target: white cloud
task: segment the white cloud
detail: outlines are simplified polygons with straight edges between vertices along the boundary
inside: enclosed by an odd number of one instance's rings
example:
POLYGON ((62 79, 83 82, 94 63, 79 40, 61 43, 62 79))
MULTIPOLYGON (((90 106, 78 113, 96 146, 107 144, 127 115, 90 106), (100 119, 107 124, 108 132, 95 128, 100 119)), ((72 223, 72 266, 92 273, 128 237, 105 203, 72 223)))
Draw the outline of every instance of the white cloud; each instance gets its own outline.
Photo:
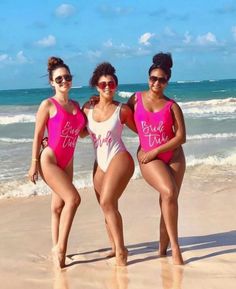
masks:
POLYGON ((166 27, 164 31, 164 34, 171 37, 175 36, 176 34, 170 27, 166 27))
POLYGON ((183 42, 186 44, 190 44, 192 40, 192 37, 188 31, 186 33, 185 31, 184 38, 183 42))
POLYGON ((201 45, 216 44, 217 42, 216 37, 213 33, 209 32, 204 35, 201 35, 197 37, 197 43, 201 45))
POLYGON ((135 55, 140 56, 149 55, 151 53, 150 50, 144 49, 140 47, 134 52, 135 55))
POLYGON ((233 26, 232 28, 232 32, 234 40, 236 40, 236 26, 233 26))
POLYGON ((0 63, 14 65, 19 64, 30 63, 29 59, 24 55, 23 51, 19 51, 16 55, 17 56, 12 56, 14 57, 7 55, 9 54, 0 54, 0 63))
POLYGON ((118 44, 112 44, 114 43, 110 40, 109 40, 103 44, 105 49, 104 54, 107 54, 112 57, 112 56, 115 57, 122 58, 131 56, 132 52, 133 53, 131 48, 123 43, 118 44))
POLYGON ((50 47, 55 45, 56 43, 56 38, 52 35, 48 35, 48 36, 42 39, 37 41, 36 44, 37 45, 43 47, 50 47))
POLYGON ((133 10, 132 8, 126 7, 116 7, 113 5, 108 5, 104 4, 106 5, 102 5, 99 7, 99 11, 103 16, 111 18, 112 17, 120 17, 125 15, 129 15, 133 10))
POLYGON ((150 44, 149 40, 153 37, 154 37, 155 34, 147 32, 140 36, 139 41, 139 43, 145 45, 145 46, 149 46, 150 44))
POLYGON ((18 63, 27 63, 28 61, 28 59, 24 56, 23 51, 19 51, 16 56, 16 59, 18 63))
POLYGON ((97 59, 101 57, 101 51, 96 50, 96 51, 89 50, 87 53, 89 59, 92 60, 97 59))
POLYGON ((74 14, 76 9, 75 8, 75 7, 69 4, 61 4, 56 10, 55 12, 56 16, 64 18, 66 18, 73 15, 74 14))
POLYGON ((106 47, 112 47, 113 45, 112 40, 107 40, 103 45, 106 47))
POLYGON ((11 59, 8 54, 0 54, 0 62, 8 61, 11 60, 11 59))

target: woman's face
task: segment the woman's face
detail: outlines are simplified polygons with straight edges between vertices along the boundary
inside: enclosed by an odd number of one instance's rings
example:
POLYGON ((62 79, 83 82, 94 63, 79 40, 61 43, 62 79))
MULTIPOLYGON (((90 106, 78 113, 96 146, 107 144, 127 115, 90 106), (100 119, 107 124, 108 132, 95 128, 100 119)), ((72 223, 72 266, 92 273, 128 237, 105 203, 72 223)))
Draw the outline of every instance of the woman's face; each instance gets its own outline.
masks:
POLYGON ((72 84, 72 77, 68 70, 66 68, 62 67, 63 68, 58 68, 55 70, 54 70, 52 75, 53 79, 52 78, 51 85, 56 88, 55 89, 56 91, 65 92, 66 92, 71 88, 72 84))
POLYGON ((101 76, 98 81, 98 83, 96 87, 100 95, 106 98, 113 98, 114 95, 116 90, 116 83, 114 79, 111 75, 107 75, 105 76, 101 76))
POLYGON ((154 93, 158 93, 163 92, 163 91, 167 85, 168 81, 167 75, 165 73, 162 69, 158 68, 153 70, 152 70, 149 76, 149 80, 148 80, 150 91, 151 89, 154 93))

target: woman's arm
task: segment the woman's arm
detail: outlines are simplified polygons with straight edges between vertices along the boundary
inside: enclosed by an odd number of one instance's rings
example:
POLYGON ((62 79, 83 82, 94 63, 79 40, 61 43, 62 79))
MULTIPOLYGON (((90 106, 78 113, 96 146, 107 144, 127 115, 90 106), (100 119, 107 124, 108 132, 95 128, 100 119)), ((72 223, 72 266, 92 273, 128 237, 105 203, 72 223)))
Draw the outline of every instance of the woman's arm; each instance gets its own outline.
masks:
POLYGON ((82 110, 83 113, 86 119, 86 124, 82 130, 81 130, 79 134, 80 138, 83 138, 89 135, 89 133, 87 129, 87 118, 88 112, 90 105, 90 100, 84 104, 81 110, 82 110))
POLYGON ((79 136, 81 137, 79 138, 84 138, 89 135, 89 133, 86 126, 80 131, 79 136))
POLYGON ((174 121, 174 128, 175 136, 166 143, 158 147, 158 154, 161 153, 172 150, 174 150, 178 147, 186 142, 186 132, 185 123, 182 111, 178 104, 176 103, 174 103, 171 108, 172 110, 174 121))
POLYGON ((120 117, 121 119, 121 123, 123 123, 127 125, 130 129, 136 133, 137 133, 136 125, 135 124, 132 110, 131 109, 127 104, 122 104, 120 117))
POLYGON ((166 143, 160 146, 159 149, 158 153, 166 152, 167 151, 174 150, 186 142, 186 131, 184 118, 183 113, 181 109, 177 103, 174 103, 171 108, 172 110, 174 121, 174 128, 175 136, 166 143))
POLYGON ((133 113, 135 109, 136 99, 136 95, 134 94, 132 94, 129 98, 127 102, 127 104, 130 108, 132 111, 133 113))
POLYGON ((39 156, 41 145, 45 130, 47 121, 49 117, 49 109, 50 105, 47 99, 41 103, 37 112, 36 117, 35 127, 33 143, 32 148, 32 157, 31 166, 29 170, 28 175, 31 181, 35 183, 38 178, 38 168, 39 156))

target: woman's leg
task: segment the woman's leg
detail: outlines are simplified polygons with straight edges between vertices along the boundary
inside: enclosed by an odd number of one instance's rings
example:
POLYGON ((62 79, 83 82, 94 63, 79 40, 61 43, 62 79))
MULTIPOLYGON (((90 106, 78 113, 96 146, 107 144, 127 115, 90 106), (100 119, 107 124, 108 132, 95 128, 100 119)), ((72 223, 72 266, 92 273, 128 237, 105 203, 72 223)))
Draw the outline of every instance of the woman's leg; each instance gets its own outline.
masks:
POLYGON ((59 234, 60 218, 62 210, 65 204, 62 198, 58 197, 60 196, 58 195, 52 191, 51 204, 51 223, 52 241, 53 247, 57 245, 58 241, 59 234))
MULTIPOLYGON (((95 161, 93 172, 93 180, 94 188, 99 205, 100 203, 100 196, 102 188, 103 180, 105 175, 105 171, 104 173, 97 164, 95 161)), ((111 251, 105 256, 108 258, 114 257, 115 255, 115 245, 108 225, 106 219, 105 220, 105 225, 107 232, 111 245, 111 251)))
POLYGON ((146 164, 140 164, 140 168, 143 176, 146 181, 153 187, 160 192, 162 203, 161 201, 161 206, 163 217, 166 227, 167 232, 169 237, 172 250, 173 264, 183 264, 182 258, 178 243, 178 232, 177 228, 178 214, 178 205, 177 201, 178 195, 178 188, 174 178, 168 165, 167 165, 160 160, 155 160, 151 162, 146 164))
POLYGON ((118 200, 122 194, 134 172, 134 163, 132 158, 128 152, 121 152, 114 156, 114 157, 109 165, 104 177, 100 195, 100 205, 104 213, 106 221, 108 225, 109 230, 115 245, 116 264, 122 266, 126 265, 127 261, 127 251, 124 245, 123 228, 122 218, 118 209, 118 200))
MULTIPOLYGON (((65 256, 67 248, 68 239, 69 233, 76 210, 80 203, 80 197, 77 190, 72 183, 72 177, 67 174, 69 173, 64 171, 60 168, 49 158, 41 156, 41 172, 42 176, 45 181, 49 186, 59 197, 64 203, 64 205, 61 211, 60 216, 58 235, 58 241, 55 248, 57 253, 58 261, 60 267, 65 267, 65 256)), ((56 240, 56 235, 54 240, 56 240)))
MULTIPOLYGON (((65 204, 63 200, 59 195, 52 191, 51 206, 51 223, 52 239, 53 247, 57 245, 58 241, 59 232, 60 220, 61 213, 63 208, 65 204)), ((71 180, 72 183, 73 175, 73 161, 70 162, 70 163, 65 170, 65 171, 71 180)))
MULTIPOLYGON (((169 165, 172 174, 175 180, 176 184, 178 188, 178 196, 179 194, 182 183, 185 171, 186 166, 184 153, 182 147, 181 147, 176 150, 174 155, 169 165)), ((160 235, 159 252, 160 256, 166 256, 169 243, 169 238, 163 216, 162 209, 162 203, 161 198, 160 196, 159 201, 161 210, 160 227, 160 235)))

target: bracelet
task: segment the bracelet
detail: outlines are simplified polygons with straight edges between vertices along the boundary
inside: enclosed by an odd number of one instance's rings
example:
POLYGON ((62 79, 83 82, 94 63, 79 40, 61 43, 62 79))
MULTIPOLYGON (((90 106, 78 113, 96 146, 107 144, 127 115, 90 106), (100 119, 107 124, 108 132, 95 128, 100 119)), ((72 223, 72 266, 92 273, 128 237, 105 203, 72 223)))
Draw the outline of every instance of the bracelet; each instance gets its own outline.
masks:
POLYGON ((33 158, 32 160, 33 162, 37 162, 39 160, 37 158, 33 158))

